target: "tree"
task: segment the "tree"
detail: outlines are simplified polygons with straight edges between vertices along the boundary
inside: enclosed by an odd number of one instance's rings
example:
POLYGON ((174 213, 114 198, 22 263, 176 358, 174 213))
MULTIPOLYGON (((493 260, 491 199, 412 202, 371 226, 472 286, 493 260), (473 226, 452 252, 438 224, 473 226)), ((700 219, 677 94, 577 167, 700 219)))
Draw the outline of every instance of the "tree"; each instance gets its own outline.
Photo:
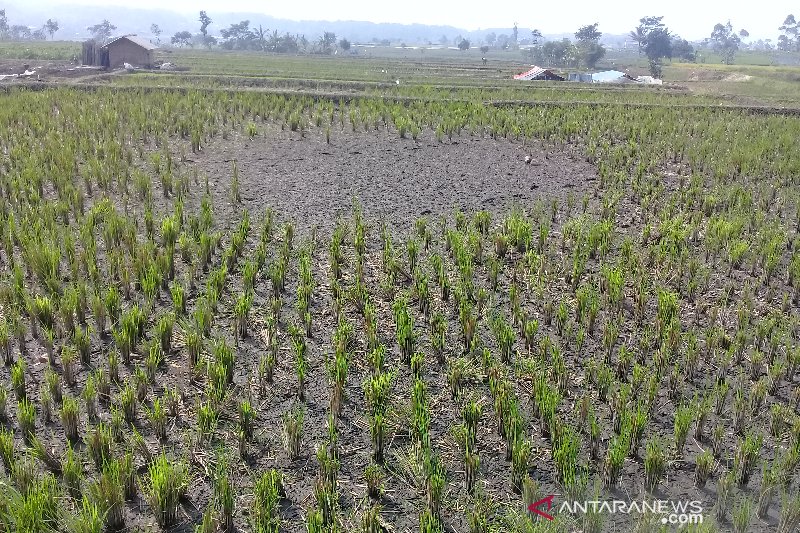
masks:
POLYGON ((54 35, 59 29, 59 25, 57 20, 49 19, 45 22, 44 28, 49 35, 52 41, 54 35))
POLYGON ((0 10, 0 39, 5 39, 8 33, 9 29, 8 22, 5 10, 0 10))
POLYGON ((239 23, 233 24, 227 29, 222 29, 220 33, 223 39, 221 46, 226 49, 230 50, 234 49, 243 50, 249 49, 253 46, 256 36, 250 29, 249 24, 249 20, 244 20, 239 23))
POLYGON ((695 51, 693 47, 686 39, 682 39, 676 36, 672 41, 672 56, 685 61, 694 62, 696 58, 695 51))
POLYGON ((21 25, 11 25, 9 29, 9 36, 11 40, 16 41, 31 40, 31 30, 27 26, 21 25))
POLYGON ((459 50, 464 51, 469 49, 470 47, 470 41, 466 39, 462 39, 458 44, 458 46, 459 50))
POLYGON ((725 25, 719 23, 714 26, 710 39, 714 51, 720 55, 724 64, 733 64, 741 42, 740 37, 734 32, 730 21, 725 25))
POLYGON ((201 23, 200 30, 201 33, 204 37, 207 36, 207 29, 209 25, 213 23, 213 20, 207 15, 206 11, 202 10, 199 13, 199 22, 201 23))
POLYGON ((739 31, 739 35, 741 39, 746 39, 748 38, 750 34, 749 33, 746 29, 742 29, 739 31))
POLYGON ((531 39, 533 44, 535 45, 539 43, 539 41, 543 39, 543 36, 540 30, 536 29, 533 29, 531 33, 532 37, 531 39))
POLYGON ((350 41, 344 38, 342 38, 338 43, 340 48, 344 51, 349 51, 351 47, 351 45, 350 41))
POLYGON ((490 48, 488 45, 483 45, 480 47, 480 51, 484 54, 488 53, 488 52, 490 48))
POLYGON ((545 64, 552 67, 567 67, 577 65, 578 53, 577 48, 569 39, 565 38, 558 41, 547 41, 541 47, 537 47, 531 50, 533 61, 538 64, 545 64))
POLYGON ((660 78, 662 73, 662 64, 663 58, 671 58, 673 54, 672 47, 672 40, 668 30, 665 26, 650 31, 647 35, 646 42, 645 51, 649 64, 652 77, 660 78))
POLYGON ((638 53, 641 54, 644 47, 646 43, 646 36, 643 29, 641 24, 628 34, 637 44, 638 48, 638 53))
POLYGON ((150 28, 151 33, 155 36, 156 40, 157 43, 160 44, 160 35, 163 33, 161 29, 158 24, 153 23, 150 28))
POLYGON ((638 50, 640 54, 646 49, 649 35, 654 32, 666 29, 665 25, 661 22, 664 16, 646 16, 639 19, 639 24, 629 35, 638 45, 638 50))
POLYGON ((580 28, 575 34, 578 49, 583 62, 588 69, 594 69, 598 61, 604 57, 606 50, 599 42, 602 34, 598 29, 598 23, 584 26, 580 28))
POLYGON ((448 37, 447 36, 443 34, 439 39, 439 43, 442 45, 446 45, 449 41, 448 37))
POLYGON ((324 32, 322 36, 320 37, 318 42, 319 48, 320 53, 326 54, 330 54, 333 52, 333 48, 336 42, 336 36, 334 32, 324 32))
POLYGON ((489 32, 485 37, 485 41, 489 46, 493 46, 495 44, 497 37, 495 33, 493 32, 489 32))
POLYGON ((45 26, 42 27, 35 30, 31 33, 31 39, 34 40, 46 40, 46 35, 47 35, 45 26))
POLYGON ((783 32, 778 39, 778 48, 783 51, 800 50, 800 21, 796 21, 794 14, 789 14, 779 28, 783 32))
POLYGON ((106 41, 110 38, 112 34, 117 28, 116 26, 112 24, 105 18, 101 23, 91 26, 87 28, 92 35, 95 40, 102 43, 106 41))
POLYGON ((208 26, 212 24, 213 20, 207 15, 206 11, 202 10, 199 13, 199 21, 201 24, 200 28, 200 32, 202 36, 201 41, 203 45, 210 49, 213 44, 216 44, 216 39, 208 36, 208 26))
POLYGON ((171 44, 181 47, 192 44, 192 36, 191 32, 187 31, 181 31, 175 33, 171 39, 171 44))
POLYGON ((259 50, 263 51, 267 50, 268 43, 267 40, 267 35, 268 29, 264 29, 260 24, 257 29, 253 29, 252 34, 253 32, 254 47, 259 50))

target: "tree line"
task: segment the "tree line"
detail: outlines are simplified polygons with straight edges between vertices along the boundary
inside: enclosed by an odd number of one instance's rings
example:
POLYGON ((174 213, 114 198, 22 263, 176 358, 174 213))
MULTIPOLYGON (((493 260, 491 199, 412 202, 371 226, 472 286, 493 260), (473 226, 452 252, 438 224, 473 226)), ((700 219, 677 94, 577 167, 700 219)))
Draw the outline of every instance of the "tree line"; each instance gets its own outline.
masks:
POLYGON ((15 24, 10 24, 4 9, 0 11, 0 40, 20 41, 39 40, 46 40, 48 35, 53 39, 54 35, 59 29, 59 24, 57 20, 52 19, 48 19, 42 26, 35 29, 25 25, 15 24))
MULTIPOLYGON (((280 53, 292 53, 307 52, 325 54, 333 54, 336 50, 348 51, 352 45, 348 39, 340 39, 332 32, 325 32, 316 41, 310 41, 303 35, 299 34, 281 33, 277 30, 270 30, 260 26, 251 26, 250 20, 243 20, 220 30, 220 40, 208 34, 208 27, 214 22, 205 11, 200 11, 199 18, 200 26, 199 33, 194 34, 187 30, 176 32, 170 39, 170 44, 179 47, 192 47, 197 46, 209 48, 216 46, 228 50, 245 50, 264 51, 280 53)), ((157 24, 152 24, 151 31, 159 42, 162 33, 157 24)))

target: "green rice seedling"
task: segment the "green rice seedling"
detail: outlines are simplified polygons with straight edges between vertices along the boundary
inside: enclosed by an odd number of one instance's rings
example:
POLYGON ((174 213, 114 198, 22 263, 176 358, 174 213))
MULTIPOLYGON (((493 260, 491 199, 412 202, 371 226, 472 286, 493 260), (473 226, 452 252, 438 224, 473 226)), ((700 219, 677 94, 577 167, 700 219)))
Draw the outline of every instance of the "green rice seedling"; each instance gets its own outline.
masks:
POLYGON ((433 456, 426 460, 425 471, 426 469, 426 482, 425 489, 428 508, 434 516, 439 516, 442 499, 446 482, 446 472, 443 464, 438 456, 433 456))
POLYGON ((212 349, 212 356, 214 361, 221 366, 224 371, 225 384, 229 384, 233 383, 234 365, 236 360, 236 356, 233 350, 224 339, 220 338, 215 340, 212 349))
POLYGON ((252 308, 253 294, 252 292, 246 292, 241 294, 240 294, 235 303, 233 311, 235 319, 235 323, 236 339, 247 337, 248 333, 247 323, 250 310, 252 308))
POLYGON ((303 431, 303 424, 305 412, 301 406, 287 411, 283 416, 283 437, 284 447, 290 459, 293 460, 299 457, 303 431))
POLYGON ((732 496, 731 491, 736 481, 735 478, 735 472, 730 471, 719 477, 717 488, 717 499, 714 508, 714 515, 718 521, 725 521, 732 496))
POLYGON ((372 463, 365 468, 364 475, 367 486, 367 492, 369 497, 375 499, 379 498, 383 490, 383 483, 385 476, 383 469, 378 464, 372 463))
POLYGON ((296 357, 295 364, 295 369, 298 380, 298 396, 301 401, 304 399, 305 389, 305 380, 308 368, 307 359, 307 345, 303 334, 300 329, 293 325, 290 328, 290 333, 296 357))
POLYGON ((6 366, 10 366, 13 362, 13 358, 11 338, 9 325, 5 318, 0 319, 0 354, 2 354, 2 358, 6 366))
POLYGON ((238 413, 239 427, 244 436, 247 441, 251 441, 253 437, 255 416, 255 411, 248 400, 241 400, 238 405, 238 413))
POLYGON ((336 513, 338 505, 338 495, 335 485, 331 485, 320 479, 314 481, 314 494, 319 511, 320 522, 319 523, 321 527, 318 531, 324 531, 334 526, 336 522, 336 513))
POLYGON ((70 515, 66 522, 67 531, 70 533, 102 533, 104 522, 99 506, 85 495, 82 499, 76 515, 70 515))
POLYGON ((96 386, 98 398, 102 404, 107 405, 111 398, 111 385, 108 374, 102 368, 98 368, 92 373, 91 378, 93 382, 96 386))
POLYGON ((173 331, 176 317, 175 314, 170 312, 162 315, 158 320, 155 327, 155 336, 159 339, 161 350, 164 354, 168 354, 171 352, 173 331))
POLYGON ((79 435, 78 425, 79 421, 79 410, 77 401, 73 398, 68 396, 63 398, 60 415, 66 438, 72 443, 77 442, 79 435))
POLYGON ((475 489, 475 485, 477 478, 480 465, 480 459, 478 454, 466 450, 464 458, 465 478, 465 488, 469 494, 474 494, 475 489))
POLYGON ((15 462, 14 451, 14 437, 13 432, 4 428, 0 428, 0 460, 2 460, 4 467, 7 473, 10 473, 15 462))
MULTIPOLYGON (((112 328, 112 334, 116 347, 120 354, 123 362, 126 366, 130 366, 130 355, 133 348, 133 340, 129 331, 129 330, 122 328, 112 328)), ((62 349, 62 365, 63 363, 64 354, 62 349)), ((65 377, 66 375, 66 366, 65 368, 65 377)))
POLYGON ((777 531, 780 533, 790 533, 796 530, 800 522, 800 496, 795 492, 794 494, 786 493, 782 496, 782 503, 777 531))
MULTIPOLYGON (((164 352, 161 344, 154 339, 148 343, 149 345, 146 358, 144 362, 144 374, 145 378, 143 382, 145 386, 145 392, 147 384, 155 384, 158 369, 164 359, 164 352)), ((140 402, 144 398, 140 391, 137 391, 140 402)))
POLYGON ((763 439, 762 434, 755 434, 748 431, 744 438, 739 440, 734 457, 734 471, 736 474, 736 481, 739 486, 746 486, 751 476, 760 455, 763 439))
POLYGON ((263 473, 254 480, 254 495, 250 513, 250 521, 255 533, 277 533, 281 523, 278 504, 283 495, 283 489, 281 475, 277 470, 272 469, 263 473))
POLYGON ((688 434, 694 415, 693 409, 688 405, 678 406, 675 414, 674 429, 674 439, 676 452, 678 456, 682 456, 688 434))
POLYGON ((131 423, 136 420, 137 409, 138 401, 135 389, 128 381, 119 393, 118 402, 122 410, 123 415, 126 422, 131 423))
POLYGON ((764 462, 762 469, 762 479, 758 493, 757 516, 762 519, 767 516, 775 489, 778 484, 778 480, 779 474, 777 473, 775 464, 771 466, 764 462))
POLYGON ((396 329, 396 337, 401 353, 401 358, 405 364, 409 364, 412 356, 415 350, 416 337, 413 327, 413 318, 409 311, 406 299, 402 296, 398 296, 395 300, 393 307, 396 329))
POLYGON ((166 419, 167 413, 160 399, 156 398, 153 401, 151 408, 145 408, 147 416, 153 429, 154 433, 158 439, 163 440, 166 438, 166 419))
POLYGON ((658 483, 663 478, 666 468, 666 456, 663 445, 659 439, 655 438, 649 441, 647 445, 644 459, 645 471, 645 489, 652 494, 658 483))
POLYGON ((720 457, 722 451, 723 443, 723 438, 725 434, 724 427, 718 423, 712 431, 711 442, 712 446, 712 450, 715 457, 720 457))
POLYGON ((447 323, 444 315, 441 311, 437 311, 431 316, 430 327, 430 336, 432 348, 435 355, 440 364, 445 362, 446 333, 447 327, 447 323))
POLYGON ((88 486, 90 498, 98 507, 104 519, 106 528, 112 530, 121 529, 124 525, 124 492, 118 463, 111 461, 105 462, 100 474, 94 482, 88 486))
POLYGON ((423 378, 424 360, 424 355, 420 352, 416 352, 411 358, 411 369, 412 375, 415 380, 423 378))
POLYGON ((360 531, 363 533, 379 533, 384 531, 380 515, 382 509, 380 505, 376 503, 370 506, 364 513, 361 520, 361 527, 360 531))
POLYGON ((23 454, 13 462, 9 474, 11 480, 21 494, 26 494, 34 488, 34 484, 38 481, 39 475, 39 469, 29 454, 23 454))
POLYGON ((200 403, 197 409, 197 425, 202 439, 206 441, 210 440, 217 425, 219 417, 219 413, 213 402, 209 401, 205 401, 200 403))
POLYGON ((732 519, 733 529, 734 533, 746 533, 749 529, 752 517, 753 505, 752 501, 748 497, 744 497, 739 500, 738 505, 735 506, 732 519))
POLYGON ((729 386, 726 381, 715 385, 714 388, 714 411, 715 415, 719 416, 723 413, 724 407, 728 394, 729 390, 729 386))
POLYGON ((26 399, 26 364, 24 360, 20 358, 12 365, 10 373, 11 383, 13 389, 18 400, 26 399))
POLYGON ((384 457, 384 444, 386 435, 387 425, 386 414, 379 412, 375 412, 370 419, 370 433, 373 446, 373 459, 378 463, 383 463, 384 457))
POLYGON ((81 392, 81 396, 86 406, 87 417, 91 422, 95 421, 98 415, 97 408, 97 390, 94 376, 90 375, 86 382, 83 391, 81 392))
MULTIPOLYGON (((153 369, 157 367, 155 363, 158 359, 158 354, 150 356, 148 352, 148 356, 145 362, 145 368, 140 367, 136 367, 133 373, 132 380, 134 383, 134 387, 137 402, 143 402, 146 398, 149 386, 152 382, 149 375, 155 376, 153 369), (152 370, 153 374, 149 374, 152 370)), ((156 351, 160 350, 157 343, 152 343, 156 351)))
POLYGON ((91 303, 92 313, 94 318, 98 333, 101 337, 105 337, 107 332, 106 328, 107 324, 107 310, 103 298, 99 292, 93 292, 91 299, 91 303))
POLYGON ((695 485, 700 488, 704 487, 708 479, 714 470, 715 462, 713 454, 709 450, 705 450, 696 456, 695 481, 695 485))
POLYGON ((539 322, 533 318, 529 320, 525 320, 524 325, 524 331, 523 333, 525 341, 525 346, 529 353, 533 353, 536 347, 536 341, 538 333, 539 327, 539 322))
POLYGON ((607 449, 603 472, 603 483, 606 488, 612 488, 617 485, 624 461, 630 448, 629 442, 626 436, 622 435, 617 435, 612 437, 607 449))
POLYGON ((42 416, 43 425, 48 425, 52 420, 54 406, 52 397, 49 392, 44 386, 40 386, 40 405, 42 416))
POLYGON ((71 444, 67 443, 67 448, 62 467, 63 480, 68 492, 74 499, 79 499, 81 492, 81 486, 83 479, 83 466, 79 456, 74 450, 71 444))
POLYGON ((188 468, 182 461, 169 459, 162 453, 149 465, 147 475, 140 481, 140 485, 147 501, 156 518, 156 522, 163 527, 170 527, 176 523, 179 499, 186 493, 189 481, 189 475, 188 468))
POLYGON ((420 533, 442 533, 444 530, 441 520, 430 508, 425 508, 420 515, 420 533))
POLYGON ((16 491, 6 483, 4 487, 4 500, 10 503, 4 517, 7 521, 9 530, 24 532, 53 531, 58 526, 61 512, 59 486, 53 475, 48 474, 31 478, 29 483, 25 490, 16 491))
POLYGON ((63 369, 64 380, 67 385, 74 388, 76 381, 76 371, 75 367, 77 358, 77 353, 71 346, 65 345, 62 348, 61 356, 63 369))
POLYGON ((701 399, 695 398, 694 404, 694 438, 698 441, 702 441, 704 430, 708 415, 711 409, 711 396, 707 396, 701 399))
POLYGON ((112 459, 112 449, 113 437, 110 429, 106 424, 101 423, 90 429, 85 438, 86 447, 95 465, 99 471, 105 462, 112 459))
POLYGON ((26 398, 22 398, 17 405, 17 420, 25 442, 30 445, 35 436, 35 430, 36 414, 35 405, 26 398))
POLYGON ((134 463, 133 448, 128 448, 122 456, 118 458, 120 479, 122 482, 122 492, 126 500, 131 501, 136 498, 136 466, 134 463))
POLYGON ((214 476, 214 495, 215 505, 218 511, 219 521, 219 525, 223 531, 233 531, 233 517, 235 505, 235 498, 232 485, 229 477, 226 471, 226 464, 225 460, 218 462, 214 476))
POLYGON ((73 335, 73 343, 79 355, 82 365, 88 367, 91 363, 91 343, 89 329, 76 326, 73 335))
POLYGON ((786 430, 787 422, 791 415, 791 408, 785 404, 779 403, 775 403, 770 406, 770 435, 780 438, 786 430))
POLYGON ((553 445, 553 456, 556 468, 558 482, 567 487, 574 483, 577 479, 579 466, 578 463, 578 456, 581 444, 580 438, 572 428, 567 425, 562 425, 554 436, 553 445))
POLYGON ((513 491, 517 493, 521 493, 524 479, 527 477, 532 447, 529 441, 522 439, 518 439, 513 445, 512 449, 511 482, 513 491))
POLYGON ((43 327, 42 330, 41 340, 45 348, 49 364, 55 364, 54 350, 55 336, 54 330, 48 327, 43 327))

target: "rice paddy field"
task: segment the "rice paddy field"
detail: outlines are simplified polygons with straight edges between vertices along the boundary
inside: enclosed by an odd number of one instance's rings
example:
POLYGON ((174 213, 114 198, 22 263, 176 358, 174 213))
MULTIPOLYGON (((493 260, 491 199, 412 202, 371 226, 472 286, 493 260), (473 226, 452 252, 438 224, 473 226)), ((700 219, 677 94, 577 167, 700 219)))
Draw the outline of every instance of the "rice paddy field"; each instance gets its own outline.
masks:
POLYGON ((472 532, 796 532, 800 523, 800 121, 796 110, 797 78, 791 68, 747 67, 753 81, 671 71, 685 80, 655 88, 510 82, 518 63, 453 57, 291 58, 245 54, 177 52, 170 58, 189 71, 120 73, 2 85, 0 98, 0 532, 472 532), (741 83, 754 89, 728 91, 723 83, 741 83))

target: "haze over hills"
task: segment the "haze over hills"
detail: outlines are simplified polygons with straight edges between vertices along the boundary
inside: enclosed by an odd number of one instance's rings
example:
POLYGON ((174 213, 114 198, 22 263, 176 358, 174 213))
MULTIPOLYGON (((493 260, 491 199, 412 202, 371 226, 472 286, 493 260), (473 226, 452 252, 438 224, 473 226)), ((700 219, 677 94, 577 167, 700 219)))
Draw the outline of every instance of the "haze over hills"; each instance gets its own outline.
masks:
MULTIPOLYGON (((368 42, 387 39, 395 44, 440 44, 444 37, 451 46, 458 37, 470 39, 475 44, 482 43, 489 33, 511 35, 513 26, 502 28, 490 28, 472 31, 447 25, 377 23, 365 21, 348 21, 290 20, 252 12, 225 13, 208 10, 208 14, 213 20, 208 33, 218 37, 222 29, 244 20, 249 20, 252 28, 260 26, 271 31, 276 30, 280 33, 301 34, 312 40, 328 30, 354 42, 368 42)), ((181 13, 165 9, 147 9, 110 5, 102 8, 82 5, 46 5, 33 2, 12 4, 5 7, 10 24, 19 24, 37 28, 50 18, 58 20, 60 28, 56 35, 57 40, 81 40, 90 37, 87 27, 107 19, 117 27, 116 34, 134 33, 148 38, 152 36, 150 28, 154 22, 163 30, 162 41, 179 31, 199 32, 198 13, 181 13)), ((620 44, 626 40, 626 36, 605 34, 602 42, 609 44, 620 44)), ((518 27, 518 35, 521 42, 530 38, 532 28, 518 27)), ((571 32, 543 34, 546 39, 559 39, 574 36, 571 32)))

